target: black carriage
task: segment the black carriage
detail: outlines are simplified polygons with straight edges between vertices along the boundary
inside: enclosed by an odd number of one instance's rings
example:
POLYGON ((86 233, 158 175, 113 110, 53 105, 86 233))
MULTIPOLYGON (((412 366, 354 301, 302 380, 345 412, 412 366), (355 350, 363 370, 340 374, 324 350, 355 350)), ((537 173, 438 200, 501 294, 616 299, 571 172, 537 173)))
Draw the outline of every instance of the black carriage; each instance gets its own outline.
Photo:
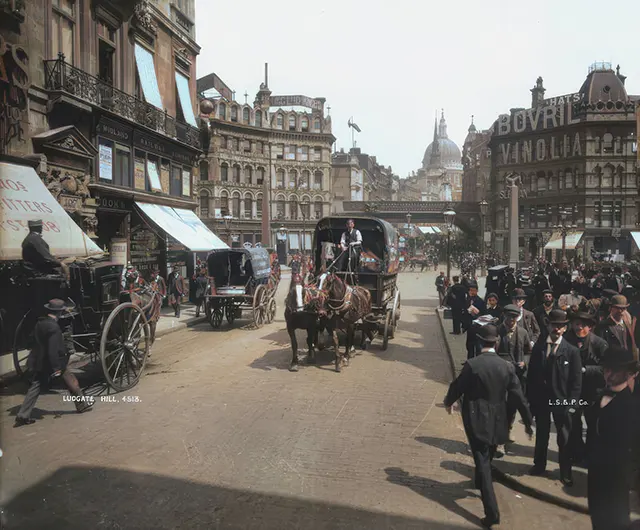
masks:
POLYGON ((85 355, 91 361, 100 360, 106 382, 114 391, 124 391, 134 386, 142 375, 149 352, 162 299, 162 295, 149 284, 136 284, 136 288, 125 290, 122 284, 122 265, 111 262, 104 258, 80 258, 68 263, 68 274, 31 277, 24 275, 20 264, 15 264, 9 273, 5 273, 2 282, 12 305, 4 308, 5 317, 12 314, 14 321, 3 326, 4 345, 11 344, 15 371, 20 376, 27 376, 26 360, 33 345, 33 330, 38 317, 43 315, 45 302, 54 298, 66 300, 70 309, 61 315, 60 324, 63 329, 68 349, 75 352, 81 360, 85 355))
POLYGON ((390 223, 375 217, 332 216, 321 219, 316 226, 313 241, 315 274, 318 278, 326 271, 333 272, 343 278, 347 283, 360 285, 370 291, 372 298, 372 313, 367 316, 363 325, 370 329, 375 328, 382 337, 382 349, 387 350, 389 338, 394 338, 401 314, 401 297, 397 282, 399 267, 398 235, 396 230, 390 223), (356 229, 360 231, 362 236, 362 247, 358 249, 359 259, 355 265, 350 258, 345 260, 346 270, 336 270, 341 252, 339 243, 348 219, 354 219, 356 229))
POLYGON ((205 309, 208 320, 213 328, 219 328, 225 317, 231 326, 242 314, 243 310, 251 312, 251 316, 256 327, 271 323, 275 318, 277 307, 275 297, 280 278, 279 267, 272 266, 272 256, 264 247, 228 249, 213 251, 207 258, 209 285, 205 303, 205 309))

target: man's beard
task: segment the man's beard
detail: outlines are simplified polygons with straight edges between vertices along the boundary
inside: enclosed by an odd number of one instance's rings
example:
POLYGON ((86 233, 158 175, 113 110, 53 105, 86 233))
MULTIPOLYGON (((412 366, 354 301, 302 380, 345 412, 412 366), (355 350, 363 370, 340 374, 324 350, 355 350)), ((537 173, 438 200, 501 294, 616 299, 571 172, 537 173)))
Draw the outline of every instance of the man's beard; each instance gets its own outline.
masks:
POLYGON ((544 303, 545 306, 548 307, 552 306, 553 304, 553 300, 545 300, 544 303))

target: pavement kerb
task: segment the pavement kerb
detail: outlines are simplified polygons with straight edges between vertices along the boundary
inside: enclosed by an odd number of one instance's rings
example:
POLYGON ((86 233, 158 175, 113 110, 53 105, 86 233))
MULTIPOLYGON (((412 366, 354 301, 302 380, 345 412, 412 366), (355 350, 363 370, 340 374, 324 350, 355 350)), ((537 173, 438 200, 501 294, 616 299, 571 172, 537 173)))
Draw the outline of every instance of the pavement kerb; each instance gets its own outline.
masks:
MULTIPOLYGON (((521 479, 508 474, 494 467, 492 469, 494 477, 512 489, 542 501, 562 507, 583 514, 589 514, 588 508, 581 504, 564 499, 550 493, 539 488, 533 487, 527 484, 521 479)), ((449 338, 444 323, 444 310, 437 309, 436 311, 444 339, 447 351, 452 369, 453 377, 457 376, 460 369, 456 367, 455 362, 449 342, 449 338)))

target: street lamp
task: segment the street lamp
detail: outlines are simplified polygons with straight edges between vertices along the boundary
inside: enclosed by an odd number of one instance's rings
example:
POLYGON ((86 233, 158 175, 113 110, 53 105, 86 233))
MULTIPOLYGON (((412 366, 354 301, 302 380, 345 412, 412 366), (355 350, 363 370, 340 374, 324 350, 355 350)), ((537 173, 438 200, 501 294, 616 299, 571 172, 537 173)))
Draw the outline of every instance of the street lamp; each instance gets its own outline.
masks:
POLYGON ((566 218, 566 213, 561 214, 562 220, 559 224, 553 226, 555 230, 559 231, 562 237, 562 260, 566 262, 566 240, 567 234, 571 231, 576 229, 578 225, 571 223, 567 223, 566 218))
POLYGON ((303 219, 303 236, 302 247, 303 255, 305 255, 306 249, 306 242, 305 244, 306 236, 306 228, 307 212, 307 208, 310 204, 310 201, 304 200, 299 203, 303 219))
POLYGON ((406 214, 407 224, 407 244, 409 252, 409 256, 413 255, 412 254, 411 250, 411 239, 412 235, 411 224, 411 214, 410 212, 406 214))
POLYGON ((481 276, 485 276, 486 261, 484 236, 485 232, 485 220, 488 210, 489 203, 484 199, 479 203, 481 215, 481 261, 481 276))
POLYGON ((231 224, 234 218, 232 215, 226 215, 222 217, 222 221, 225 227, 225 228, 227 235, 227 243, 230 247, 232 246, 231 235, 231 224))
POLYGON ((447 229, 447 278, 450 278, 451 268, 450 243, 451 235, 451 231, 452 231, 456 213, 450 207, 443 212, 445 222, 447 229))

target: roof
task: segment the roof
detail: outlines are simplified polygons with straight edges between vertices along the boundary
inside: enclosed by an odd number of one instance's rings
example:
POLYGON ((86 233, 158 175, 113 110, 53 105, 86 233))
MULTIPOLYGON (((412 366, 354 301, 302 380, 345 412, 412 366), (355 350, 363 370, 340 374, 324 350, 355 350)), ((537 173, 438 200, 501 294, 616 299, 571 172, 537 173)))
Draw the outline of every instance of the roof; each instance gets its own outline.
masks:
POLYGON ((606 102, 611 101, 615 102, 620 101, 627 102, 629 98, 622 80, 609 65, 604 64, 592 69, 588 75, 581 88, 579 93, 584 94, 584 102, 595 103, 601 101, 606 102))

